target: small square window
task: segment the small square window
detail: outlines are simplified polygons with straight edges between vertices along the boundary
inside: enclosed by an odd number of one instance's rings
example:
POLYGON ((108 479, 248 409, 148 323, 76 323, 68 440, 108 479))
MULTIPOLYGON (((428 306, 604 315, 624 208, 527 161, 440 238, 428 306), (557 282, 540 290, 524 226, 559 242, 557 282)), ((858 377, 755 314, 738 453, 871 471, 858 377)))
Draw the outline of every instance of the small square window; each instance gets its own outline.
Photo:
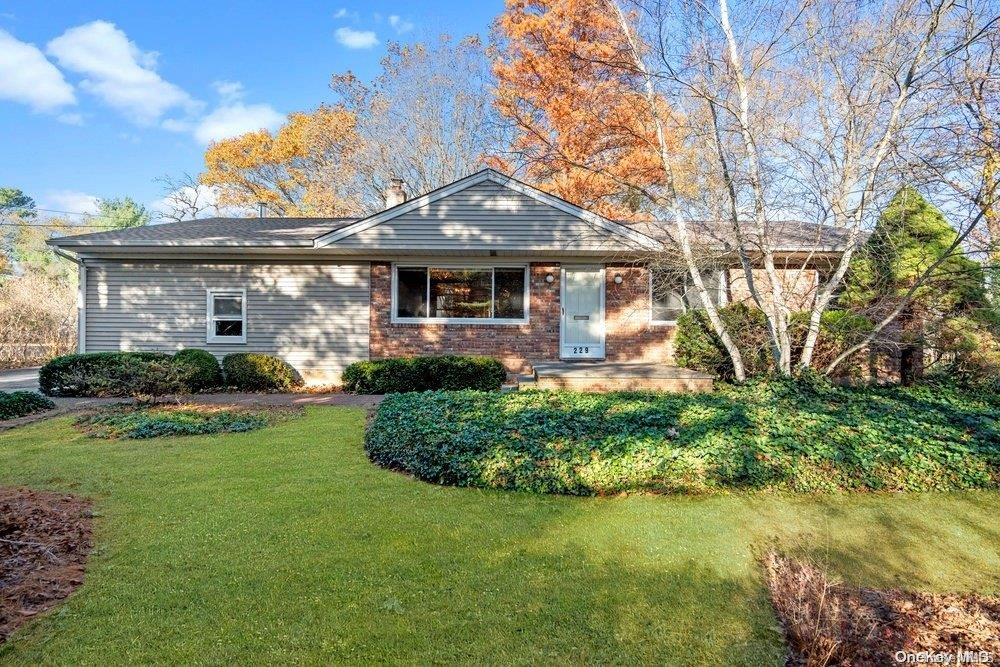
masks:
MULTIPOLYGON (((650 276, 650 321, 655 324, 673 324, 686 311, 690 309, 698 310, 704 307, 686 271, 666 271, 652 267, 649 272, 650 276)), ((720 306, 727 302, 725 272, 721 270, 702 270, 701 275, 706 289, 713 304, 720 306)))
POLYGON ((246 290, 208 290, 207 299, 207 343, 246 343, 246 290))
POLYGON ((683 275, 670 274, 651 269, 651 321, 659 323, 674 323, 685 311, 685 280, 683 275))

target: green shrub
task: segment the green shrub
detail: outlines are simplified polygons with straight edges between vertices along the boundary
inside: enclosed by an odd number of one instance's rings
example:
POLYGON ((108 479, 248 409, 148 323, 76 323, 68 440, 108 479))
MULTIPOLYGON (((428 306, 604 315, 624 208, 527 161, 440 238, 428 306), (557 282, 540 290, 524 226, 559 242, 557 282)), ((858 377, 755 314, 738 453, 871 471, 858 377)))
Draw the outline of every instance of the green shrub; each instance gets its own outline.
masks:
POLYGON ((117 405, 100 409, 93 413, 80 416, 75 424, 93 437, 112 439, 142 439, 158 437, 208 434, 228 432, 243 432, 262 428, 272 422, 279 411, 275 410, 270 411, 190 405, 186 406, 143 406, 117 405))
MULTIPOLYGON (((689 310, 679 318, 675 344, 675 354, 678 365, 712 374, 722 379, 733 380, 734 372, 729 354, 715 333, 704 310, 689 310)), ((719 315, 733 339, 743 354, 743 359, 748 377, 769 373, 773 366, 767 334, 765 316, 760 310, 741 303, 735 303, 718 309, 719 315)))
POLYGON ((177 352, 173 357, 173 363, 181 369, 182 379, 191 391, 200 391, 220 387, 223 383, 223 377, 221 367, 216 357, 208 351, 195 348, 189 348, 177 352))
MULTIPOLYGON (((677 363, 685 367, 710 373, 724 380, 732 380, 734 376, 732 362, 720 339, 716 335, 704 310, 687 311, 679 318, 675 344, 677 363)), ((761 310, 739 302, 720 308, 719 313, 730 334, 742 353, 747 377, 771 375, 775 371, 765 317, 761 310)), ((864 316, 845 310, 827 310, 821 315, 820 330, 813 356, 813 368, 823 369, 844 350, 862 340, 873 327, 872 322, 864 316)), ((793 313, 789 328, 794 360, 798 358, 808 330, 809 312, 793 313)), ((838 367, 838 376, 859 376, 864 372, 865 353, 858 353, 838 367)))
POLYGON ((960 316, 945 319, 938 325, 935 337, 935 347, 943 356, 943 361, 933 368, 926 379, 928 383, 950 384, 970 390, 1000 394, 1000 337, 995 333, 997 325, 988 318, 960 316))
POLYGON ((756 380, 708 394, 623 393, 613 394, 531 391, 505 393, 449 392, 394 394, 383 399, 366 433, 365 448, 372 461, 434 483, 582 495, 626 492, 707 492, 731 489, 773 489, 795 491, 913 491, 1000 488, 1000 398, 943 387, 841 387, 811 373, 801 380, 756 380))
POLYGON ((169 354, 154 352, 106 352, 102 353, 72 354, 55 358, 41 368, 39 375, 40 390, 50 396, 158 396, 185 390, 181 374, 173 365, 169 354))
POLYGON ((357 362, 347 367, 341 377, 345 390, 367 394, 380 394, 437 390, 456 390, 471 389, 485 391, 496 391, 508 376, 501 362, 493 357, 448 355, 444 356, 410 357, 357 362))
MULTIPOLYGON (((865 316, 848 310, 828 309, 821 314, 820 331, 813 353, 813 368, 823 370, 839 356, 844 350, 862 341, 872 330, 874 326, 871 320, 865 316)), ((865 375, 868 359, 866 351, 862 350, 841 362, 836 371, 836 376, 859 378, 865 375)), ((790 324, 790 336, 792 340, 793 352, 796 358, 800 353, 808 332, 809 312, 801 312, 793 315, 790 324)))
POLYGON ((235 353, 224 356, 222 363, 226 385, 244 391, 288 390, 301 386, 304 382, 298 372, 285 361, 277 357, 261 353, 235 353))
POLYGON ((30 391, 16 391, 8 393, 0 391, 0 421, 13 419, 46 410, 52 409, 56 406, 52 401, 36 392, 30 391))

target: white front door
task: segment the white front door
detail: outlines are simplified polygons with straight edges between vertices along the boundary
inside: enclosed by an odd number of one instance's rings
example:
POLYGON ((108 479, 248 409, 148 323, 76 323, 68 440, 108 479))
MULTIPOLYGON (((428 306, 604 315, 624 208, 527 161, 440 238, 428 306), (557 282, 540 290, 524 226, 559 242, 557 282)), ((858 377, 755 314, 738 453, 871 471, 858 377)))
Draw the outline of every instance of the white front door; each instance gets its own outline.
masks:
POLYGON ((561 298, 562 310, 560 335, 561 343, 561 357, 565 359, 603 359, 605 338, 604 317, 604 267, 599 265, 563 265, 561 298))

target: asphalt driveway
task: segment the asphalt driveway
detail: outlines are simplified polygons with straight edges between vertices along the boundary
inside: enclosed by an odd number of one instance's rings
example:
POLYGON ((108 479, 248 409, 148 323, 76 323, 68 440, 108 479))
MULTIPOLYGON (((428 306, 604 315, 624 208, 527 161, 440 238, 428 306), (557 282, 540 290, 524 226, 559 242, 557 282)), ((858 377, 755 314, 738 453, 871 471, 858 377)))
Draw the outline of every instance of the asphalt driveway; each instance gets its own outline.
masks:
POLYGON ((24 390, 38 391, 38 372, 40 367, 31 367, 18 369, 0 370, 0 391, 11 392, 9 391, 24 390))

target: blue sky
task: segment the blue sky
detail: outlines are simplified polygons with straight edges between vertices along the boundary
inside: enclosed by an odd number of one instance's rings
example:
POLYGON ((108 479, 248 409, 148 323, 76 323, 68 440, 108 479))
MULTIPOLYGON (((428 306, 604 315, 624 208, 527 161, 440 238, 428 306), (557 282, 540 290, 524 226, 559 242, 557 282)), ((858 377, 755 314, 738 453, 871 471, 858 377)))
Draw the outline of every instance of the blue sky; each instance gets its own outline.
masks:
POLYGON ((40 207, 86 212, 96 197, 131 196, 148 206, 163 194, 155 177, 200 171, 206 141, 261 125, 275 126, 285 114, 334 100, 328 88, 330 74, 350 69, 365 80, 376 74, 387 40, 414 41, 441 33, 486 35, 493 17, 502 9, 502 0, 474 1, 321 3, 309 2, 219 2, 179 0, 167 3, 51 1, 0 2, 0 186, 18 187, 35 198, 40 207))

